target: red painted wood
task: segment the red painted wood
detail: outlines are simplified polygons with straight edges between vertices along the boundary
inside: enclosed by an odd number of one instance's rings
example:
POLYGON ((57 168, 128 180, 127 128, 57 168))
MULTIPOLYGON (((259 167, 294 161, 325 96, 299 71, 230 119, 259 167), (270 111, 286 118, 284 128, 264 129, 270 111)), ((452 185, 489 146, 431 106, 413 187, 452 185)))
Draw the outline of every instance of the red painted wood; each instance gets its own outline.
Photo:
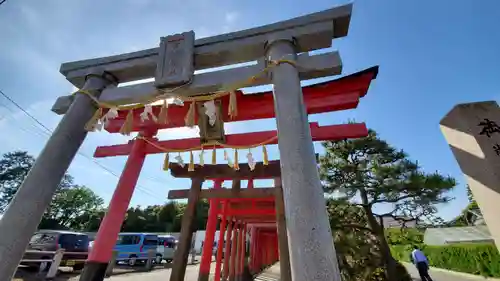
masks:
POLYGON ((263 248, 263 241, 262 236, 259 230, 257 232, 256 251, 256 261, 255 268, 256 272, 260 272, 262 266, 263 248))
POLYGON ((241 247, 242 251, 241 252, 240 257, 239 274, 242 274, 244 270, 246 254, 246 248, 247 228, 247 224, 244 224, 242 231, 241 240, 241 247))
MULTIPOLYGON (((264 197, 262 198, 235 198, 227 199, 228 201, 232 203, 243 202, 273 202, 275 199, 275 197, 264 197)), ((263 178, 258 178, 261 179, 263 178)))
MULTIPOLYGON (((349 138, 358 138, 367 136, 368 130, 365 123, 345 124, 321 126, 317 123, 310 123, 312 139, 314 141, 337 140, 349 138)), ((226 144, 237 146, 248 146, 263 142, 277 135, 277 133, 275 130, 269 131, 235 134, 226 136, 226 144)), ((160 147, 167 149, 172 149, 180 150, 192 148, 200 145, 200 138, 191 138, 189 139, 183 139, 160 141, 154 139, 150 139, 151 142, 160 147)), ((132 145, 130 142, 125 144, 106 146, 98 146, 93 156, 98 158, 103 157, 118 156, 129 155, 132 145)), ((150 144, 146 146, 146 153, 149 154, 163 153, 165 152, 150 144)), ((277 144, 278 138, 268 144, 277 144)))
MULTIPOLYGON (((371 80, 375 79, 378 71, 378 67, 374 67, 369 69, 334 80, 326 82, 303 87, 304 102, 305 102, 308 114, 327 112, 356 108, 360 97, 366 96, 371 80)), ((238 107, 238 116, 232 120, 228 119, 228 111, 229 98, 228 96, 221 98, 224 122, 237 121, 242 121, 269 118, 275 118, 272 91, 253 94, 245 95, 238 91, 237 93, 238 107)), ((144 110, 140 109, 134 111, 133 131, 139 131, 152 128, 157 129, 184 127, 184 118, 187 113, 189 106, 182 106, 171 105, 169 108, 169 124, 165 125, 160 125, 150 120, 141 123, 139 115, 144 110)), ((110 121, 105 129, 111 133, 118 133, 128 112, 124 112, 119 112, 119 116, 115 119, 110 121)), ((157 117, 161 109, 161 106, 154 106, 153 111, 157 117)))
POLYGON ((251 229, 250 242, 250 257, 249 268, 251 273, 255 272, 255 263, 256 259, 255 258, 256 252, 255 248, 257 231, 256 227, 251 229))
POLYGON ((132 152, 129 156, 112 197, 106 214, 100 226, 96 236, 95 243, 96 247, 89 253, 88 261, 94 262, 107 263, 111 260, 113 247, 114 247, 124 219, 144 162, 146 155, 144 152, 145 146, 144 140, 139 139, 134 142, 132 152))
POLYGON ((214 281, 220 281, 221 278, 222 260, 224 241, 224 235, 226 230, 227 218, 227 213, 228 203, 226 199, 223 203, 221 223, 220 224, 220 228, 218 242, 217 246, 216 263, 214 281))
MULTIPOLYGON (((202 251, 202 255, 200 264, 199 275, 209 275, 213 252, 213 246, 215 234, 217 226, 217 217, 219 201, 218 199, 211 199, 209 202, 209 212, 207 220, 206 228, 206 232, 205 239, 202 251)), ((214 189, 218 189, 222 188, 222 181, 217 179, 214 183, 214 189)))
POLYGON ((228 228, 227 228, 225 241, 226 241, 225 245, 224 256, 223 278, 223 279, 227 279, 229 275, 229 271, 230 263, 229 265, 230 253, 230 243, 232 235, 233 226, 233 222, 232 221, 228 221, 228 228))
POLYGON ((273 208, 266 208, 246 209, 243 210, 239 209, 233 209, 229 208, 227 211, 227 215, 236 217, 255 216, 275 215, 275 209, 273 208))

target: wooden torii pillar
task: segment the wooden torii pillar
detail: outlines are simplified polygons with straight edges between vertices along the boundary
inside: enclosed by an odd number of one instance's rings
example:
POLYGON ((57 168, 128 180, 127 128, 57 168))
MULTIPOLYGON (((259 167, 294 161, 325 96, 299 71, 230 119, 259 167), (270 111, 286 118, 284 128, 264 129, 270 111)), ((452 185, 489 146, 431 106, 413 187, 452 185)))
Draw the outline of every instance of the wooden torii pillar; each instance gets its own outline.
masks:
MULTIPOLYGON (((189 172, 187 168, 171 163, 169 167, 173 176, 178 178, 207 179, 215 180, 216 184, 214 189, 200 190, 196 189, 178 190, 169 191, 168 199, 181 199, 188 198, 188 207, 196 205, 193 194, 197 194, 197 199, 210 199, 210 209, 198 280, 202 281, 209 280, 211 257, 216 223, 210 220, 216 220, 216 215, 222 218, 216 262, 215 281, 219 281, 222 272, 223 280, 242 280, 247 266, 245 261, 247 228, 248 224, 261 222, 274 223, 280 235, 278 239, 282 273, 282 280, 291 281, 291 273, 282 194, 280 176, 280 161, 270 161, 268 166, 258 162, 253 172, 247 164, 240 164, 240 170, 235 170, 227 164, 196 166, 194 172, 189 172), (253 179, 275 179, 275 188, 253 188, 253 179), (221 262, 223 241, 226 225, 228 226, 226 238, 226 248, 223 269, 221 262), (220 188, 221 181, 233 179, 233 184, 231 189, 220 188), (241 179, 249 180, 248 188, 241 188, 241 179), (212 203, 218 201, 214 207, 212 203)), ((170 281, 178 281, 183 280, 188 252, 187 242, 190 238, 185 230, 181 235, 179 242, 179 246, 175 259, 181 261, 173 266, 171 277, 170 281)), ((272 258, 272 252, 279 250, 274 245, 271 239, 264 240, 271 250, 268 255, 267 263, 274 262, 278 258, 276 254, 272 258)), ((188 228, 191 223, 184 219, 189 214, 184 214, 183 221, 182 229, 188 228)), ((256 256, 252 255, 252 259, 256 256)))

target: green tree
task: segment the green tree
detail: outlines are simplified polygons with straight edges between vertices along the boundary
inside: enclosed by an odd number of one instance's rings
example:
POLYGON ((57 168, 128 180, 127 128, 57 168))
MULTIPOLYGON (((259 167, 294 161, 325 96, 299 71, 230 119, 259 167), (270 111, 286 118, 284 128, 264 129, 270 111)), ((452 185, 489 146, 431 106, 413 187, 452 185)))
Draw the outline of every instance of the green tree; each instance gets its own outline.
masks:
MULTIPOLYGON (((334 236, 333 236, 341 273, 343 280, 350 281, 354 281, 361 280, 366 281, 379 280, 387 280, 385 275, 383 259, 380 253, 380 247, 376 237, 368 226, 368 222, 363 209, 359 206, 354 205, 344 198, 329 198, 326 205, 330 220, 330 223, 334 236)), ((397 266, 397 275, 399 281, 408 281, 412 280, 404 266, 398 263, 397 266)))
POLYGON ((416 162, 409 160, 406 153, 393 147, 383 140, 379 139, 375 131, 370 130, 368 137, 351 140, 331 141, 323 143, 327 153, 320 158, 320 172, 326 193, 339 193, 363 210, 366 217, 367 227, 377 239, 381 255, 385 265, 388 280, 397 280, 397 264, 392 256, 386 239, 382 219, 389 218, 399 221, 404 224, 410 221, 416 221, 437 219, 437 214, 436 204, 447 202, 451 199, 444 194, 456 185, 454 178, 443 176, 437 172, 429 174, 422 172, 416 162), (382 205, 390 210, 383 213, 374 213, 374 207, 382 205))
POLYGON ((409 245, 422 244, 424 237, 424 230, 417 228, 391 228, 386 230, 386 238, 389 245, 409 245))
POLYGON ((326 203, 336 251, 343 280, 366 280, 366 277, 373 273, 380 266, 381 260, 380 255, 378 252, 377 244, 372 242, 374 237, 367 225, 366 217, 363 210, 358 206, 350 204, 347 200, 329 198, 326 203))
MULTIPOLYGON (((0 160, 0 213, 3 213, 8 205, 11 201, 33 165, 35 161, 34 157, 30 155, 25 151, 15 151, 4 154, 0 160)), ((56 191, 56 194, 62 191, 62 190, 70 188, 73 184, 73 178, 69 174, 65 174, 56 191)), ((49 213, 52 207, 51 205, 48 209, 49 213)))
POLYGON ((165 228, 161 231, 170 232, 176 232, 180 231, 181 223, 181 218, 179 215, 180 211, 178 203, 174 201, 170 201, 164 205, 160 211, 159 216, 160 224, 165 228))
MULTIPOLYGON (((155 205, 144 207, 138 206, 129 208, 127 211, 125 220, 122 226, 122 231, 131 232, 179 232, 181 229, 181 221, 186 207, 186 203, 180 203, 171 201, 161 205, 155 205)), ((209 205, 207 200, 201 200, 197 205, 197 211, 194 220, 193 231, 201 229, 205 229, 208 215, 208 211, 209 205)))
POLYGON ((15 194, 34 163, 35 159, 26 152, 24 151, 15 151, 4 154, 0 160, 0 213, 3 213, 15 194))
POLYGON ((44 215, 44 219, 40 228, 45 228, 47 223, 52 226, 54 224, 61 228, 68 228, 80 230, 86 229, 91 221, 87 221, 84 219, 93 219, 103 207, 104 200, 89 188, 85 186, 74 185, 74 186, 66 188, 61 188, 54 196, 49 208, 44 215))

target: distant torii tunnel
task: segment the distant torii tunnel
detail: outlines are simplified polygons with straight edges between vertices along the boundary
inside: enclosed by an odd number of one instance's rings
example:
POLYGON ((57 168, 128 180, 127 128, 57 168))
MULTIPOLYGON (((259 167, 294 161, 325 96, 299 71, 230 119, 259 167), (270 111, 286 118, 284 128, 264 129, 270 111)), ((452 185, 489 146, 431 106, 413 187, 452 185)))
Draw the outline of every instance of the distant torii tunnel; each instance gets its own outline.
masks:
MULTIPOLYGON (((196 186, 186 190, 174 190, 169 192, 168 199, 175 199, 188 198, 188 210, 197 204, 195 198, 202 199, 209 199, 210 206, 198 280, 203 281, 209 280, 211 258, 217 223, 217 218, 221 219, 218 241, 214 280, 229 280, 245 280, 280 259, 281 263, 282 280, 291 280, 285 216, 284 215, 279 161, 271 161, 266 165, 257 162, 260 178, 274 178, 275 187, 269 188, 254 188, 253 182, 256 175, 247 164, 240 165, 240 170, 235 173, 234 169, 224 164, 196 167, 195 172, 188 173, 187 169, 174 164, 170 165, 171 172, 174 177, 185 177, 192 178, 193 184, 201 179, 209 179, 214 180, 214 188, 208 190, 200 189, 196 186), (231 189, 221 188, 223 180, 233 178, 233 183, 231 189), (241 179, 247 179, 249 185, 245 188, 241 188, 241 179), (249 263, 246 258, 247 254, 251 257, 249 263)), ((181 235, 178 250, 175 258, 185 262, 174 264, 172 275, 178 280, 183 280, 188 253, 193 216, 190 222, 183 220, 181 235)))

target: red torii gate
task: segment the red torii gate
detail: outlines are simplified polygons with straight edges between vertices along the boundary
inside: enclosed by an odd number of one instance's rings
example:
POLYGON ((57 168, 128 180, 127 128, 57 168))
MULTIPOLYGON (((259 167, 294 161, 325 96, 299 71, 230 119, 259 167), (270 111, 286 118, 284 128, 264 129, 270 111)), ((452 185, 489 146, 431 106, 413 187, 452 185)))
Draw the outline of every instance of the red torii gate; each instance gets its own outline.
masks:
MULTIPOLYGON (((366 95, 372 80, 376 78, 378 73, 378 65, 337 79, 321 83, 310 85, 302 88, 303 92, 304 102, 306 106, 307 114, 312 114, 336 111, 356 108, 360 99, 366 95)), ((229 97, 227 96, 220 98, 222 112, 221 116, 224 122, 244 121, 271 118, 275 117, 273 98, 272 92, 269 91, 251 94, 244 94, 240 91, 236 91, 236 98, 239 104, 244 105, 238 107, 238 115, 230 118, 228 114, 229 97)), ((186 106, 169 105, 169 119, 167 124, 160 124, 150 120, 142 121, 140 117, 141 112, 137 110, 133 112, 133 123, 131 128, 131 132, 140 132, 144 130, 174 128, 186 126, 184 118, 190 109, 186 106)), ((118 133, 125 122, 128 112, 126 111, 119 111, 118 116, 109 122, 105 128, 109 133, 118 133)), ((157 116, 161 113, 161 105, 157 105, 152 107, 152 112, 157 116)))
MULTIPOLYGON (((141 120, 138 111, 118 112, 118 117, 107 122, 105 129, 111 133, 119 132, 126 122, 130 123, 129 131, 139 132, 138 137, 126 144, 97 147, 94 157, 105 157, 123 155, 128 155, 127 161, 115 191, 109 205, 108 211, 99 229, 93 250, 88 258, 87 265, 81 280, 98 280, 104 276, 107 264, 111 258, 113 248, 145 159, 146 154, 161 153, 192 148, 196 141, 199 147, 200 139, 160 141, 154 137, 159 129, 181 127, 185 125, 184 117, 188 111, 188 107, 172 105, 169 108, 169 122, 163 124, 147 120, 141 120), (127 120, 129 116, 133 116, 132 120, 127 120)), ((303 87, 303 95, 306 108, 308 114, 334 111, 352 108, 356 107, 361 97, 365 96, 371 82, 377 75, 378 67, 373 67, 342 78, 314 85, 303 87)), ((225 113, 220 116, 225 121, 240 121, 275 117, 272 92, 244 95, 238 91, 237 96, 239 105, 238 114, 231 119, 226 115, 229 98, 221 97, 221 110, 225 113)), ((366 127, 363 123, 357 124, 351 124, 320 126, 316 123, 311 123, 311 137, 315 141, 362 137, 368 133, 366 127)), ((257 142, 267 138, 266 144, 277 144, 276 131, 267 132, 249 133, 226 136, 224 145, 208 145, 209 148, 240 146, 246 146, 250 147, 257 142)), ((265 177, 265 173, 261 172, 259 177, 259 170, 258 165, 254 172, 255 178, 265 177)), ((154 114, 158 114, 162 106, 154 106, 152 110, 154 114)), ((193 183, 193 187, 196 183, 201 186, 201 182, 193 183)), ((175 280, 173 274, 170 280, 175 280)))
MULTIPOLYGON (((290 271, 289 257, 281 185, 279 161, 271 161, 267 165, 257 164, 260 170, 258 176, 274 179, 276 187, 272 188, 253 188, 253 181, 256 175, 249 169, 247 164, 242 164, 241 169, 237 173, 238 179, 233 177, 235 173, 233 169, 224 164, 197 167, 194 173, 187 171, 187 169, 174 164, 170 164, 171 173, 174 177, 199 179, 206 178, 215 181, 214 188, 200 191, 198 198, 210 199, 210 205, 200 267, 199 281, 209 280, 211 258, 217 223, 217 218, 221 219, 215 270, 215 280, 220 281, 222 275, 224 280, 239 280, 246 274, 257 273, 262 269, 278 260, 278 255, 282 262, 282 280, 290 281, 289 275, 290 271), (246 241, 247 233, 250 229, 252 233, 250 245, 250 262, 247 266, 246 253, 246 241), (222 182, 228 178, 233 180, 232 189, 221 189, 222 182), (248 188, 241 189, 241 179, 248 179, 248 188), (222 269, 222 256, 224 252, 224 266, 222 269), (279 227, 279 244, 277 229, 279 227), (278 254, 278 243, 280 249, 278 254)), ((187 247, 190 237, 181 237, 179 251, 175 256, 182 261, 174 266, 172 274, 182 280, 188 253, 187 247)), ((175 199, 188 198, 191 190, 173 190, 169 192, 168 199, 175 199)), ((196 204, 188 201, 188 207, 196 204)), ((183 228, 190 229, 185 224, 183 228)))

